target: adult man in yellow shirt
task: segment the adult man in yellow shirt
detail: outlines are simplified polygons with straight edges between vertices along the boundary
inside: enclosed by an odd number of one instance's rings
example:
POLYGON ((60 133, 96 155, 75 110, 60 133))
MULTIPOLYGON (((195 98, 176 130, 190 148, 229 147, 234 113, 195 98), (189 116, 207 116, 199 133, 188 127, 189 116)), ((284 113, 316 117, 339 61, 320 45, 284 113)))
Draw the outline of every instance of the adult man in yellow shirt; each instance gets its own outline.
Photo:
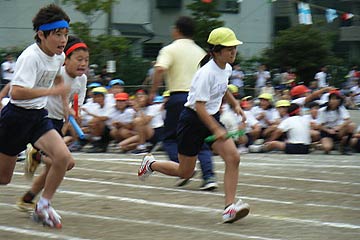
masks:
MULTIPOLYGON (((178 162, 178 154, 176 141, 178 120, 186 102, 192 79, 199 67, 199 63, 206 54, 204 50, 195 43, 192 39, 195 29, 194 21, 189 17, 178 17, 172 30, 172 37, 175 41, 161 49, 157 58, 155 65, 155 69, 153 79, 153 84, 150 91, 150 100, 156 95, 159 87, 162 83, 165 76, 167 89, 170 91, 170 96, 165 105, 166 113, 164 124, 164 137, 163 146, 169 157, 173 161, 178 162)), ((203 185, 199 188, 202 190, 214 190, 217 186, 211 158, 212 154, 208 146, 205 143, 202 150, 198 155, 203 175, 203 185)), ((176 185, 181 186, 185 185, 189 179, 179 179, 176 185)))

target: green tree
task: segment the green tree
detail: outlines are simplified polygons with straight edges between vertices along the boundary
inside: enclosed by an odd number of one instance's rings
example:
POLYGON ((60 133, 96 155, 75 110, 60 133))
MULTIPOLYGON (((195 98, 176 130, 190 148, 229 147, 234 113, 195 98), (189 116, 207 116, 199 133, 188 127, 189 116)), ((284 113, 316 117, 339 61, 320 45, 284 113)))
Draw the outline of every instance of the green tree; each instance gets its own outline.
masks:
POLYGON ((223 26, 224 22, 217 19, 222 15, 217 11, 218 0, 214 0, 208 3, 204 3, 203 1, 193 0, 194 1, 186 6, 192 11, 192 16, 196 24, 196 31, 194 36, 194 40, 200 47, 207 48, 207 39, 210 32, 215 28, 223 26))
POLYGON ((74 5, 76 10, 84 14, 85 19, 87 20, 87 24, 89 27, 95 22, 99 19, 98 18, 104 14, 108 14, 111 12, 111 8, 113 4, 114 4, 119 1, 117 0, 63 0, 61 1, 65 4, 69 4, 70 3, 74 5))
POLYGON ((105 65, 108 60, 115 60, 117 72, 112 76, 115 78, 120 78, 124 80, 127 85, 137 85, 141 84, 146 75, 146 71, 148 67, 148 63, 136 57, 132 56, 130 49, 132 48, 129 40, 123 37, 113 36, 107 30, 107 33, 96 36, 91 36, 91 26, 98 18, 104 14, 108 14, 108 29, 110 28, 111 20, 111 6, 120 0, 61 0, 65 4, 70 4, 74 5, 76 10, 80 12, 84 15, 86 22, 79 22, 71 23, 71 31, 85 42, 89 46, 91 55, 90 58, 92 64, 95 63, 100 66, 99 70, 105 65))
POLYGON ((310 26, 304 25, 298 25, 296 26, 280 32, 278 36, 274 39, 273 46, 265 51, 264 60, 270 67, 283 67, 290 66, 295 68, 298 78, 297 80, 305 82, 306 84, 313 79, 315 74, 319 69, 323 65, 339 64, 339 59, 335 58, 331 50, 331 39, 324 33, 310 26))

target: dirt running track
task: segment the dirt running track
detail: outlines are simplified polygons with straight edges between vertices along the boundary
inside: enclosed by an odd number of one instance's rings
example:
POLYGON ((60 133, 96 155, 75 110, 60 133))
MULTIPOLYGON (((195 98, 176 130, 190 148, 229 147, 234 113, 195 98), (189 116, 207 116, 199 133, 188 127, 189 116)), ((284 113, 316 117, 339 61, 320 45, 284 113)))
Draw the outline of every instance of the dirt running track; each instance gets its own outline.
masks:
MULTIPOLYGON (((76 167, 68 173, 52 204, 63 216, 63 230, 55 230, 44 227, 31 221, 28 215, 15 209, 15 202, 28 188, 31 183, 25 179, 22 173, 23 163, 18 162, 11 185, 0 187, 0 240, 17 239, 35 240, 48 239, 180 239, 248 239, 271 240, 279 239, 324 240, 360 239, 360 155, 342 156, 335 152, 331 155, 315 153, 306 156, 277 154, 242 154, 238 195, 251 205, 251 213, 247 218, 230 225, 221 224, 221 214, 223 206, 223 179, 224 165, 219 157, 215 157, 215 167, 220 186, 217 192, 205 192, 198 190, 201 182, 199 173, 190 184, 183 188, 175 188, 174 183, 176 179, 157 173, 144 183, 138 181, 136 173, 142 157, 125 154, 95 154, 75 153, 76 167)), ((156 154, 157 159, 166 160, 166 156, 161 153, 156 154)))

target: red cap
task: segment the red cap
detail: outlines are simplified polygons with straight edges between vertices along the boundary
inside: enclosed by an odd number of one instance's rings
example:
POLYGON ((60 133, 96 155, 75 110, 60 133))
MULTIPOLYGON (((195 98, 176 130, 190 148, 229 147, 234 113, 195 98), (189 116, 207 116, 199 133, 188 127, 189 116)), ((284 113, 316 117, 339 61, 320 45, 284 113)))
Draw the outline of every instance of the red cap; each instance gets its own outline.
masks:
POLYGON ((293 87, 290 91, 290 93, 292 97, 300 95, 305 93, 310 92, 310 89, 308 88, 304 85, 300 85, 293 87))
POLYGON ((246 108, 250 107, 250 105, 248 101, 241 101, 240 105, 242 108, 246 108))
POLYGON ((115 96, 115 100, 125 101, 128 100, 129 97, 127 93, 123 92, 121 93, 117 93, 115 96))

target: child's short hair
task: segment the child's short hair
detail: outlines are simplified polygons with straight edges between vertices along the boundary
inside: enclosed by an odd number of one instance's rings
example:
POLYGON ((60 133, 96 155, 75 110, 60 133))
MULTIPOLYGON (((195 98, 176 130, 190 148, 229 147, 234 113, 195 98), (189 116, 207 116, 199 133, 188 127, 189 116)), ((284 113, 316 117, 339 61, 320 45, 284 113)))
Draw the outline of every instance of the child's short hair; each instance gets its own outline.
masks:
POLYGON ((69 36, 68 39, 68 41, 64 49, 64 52, 67 58, 71 58, 70 57, 74 51, 81 49, 81 50, 88 51, 88 47, 87 46, 81 39, 74 36, 69 36))
MULTIPOLYGON (((67 23, 71 22, 69 17, 60 7, 55 4, 50 4, 46 6, 41 8, 35 16, 32 21, 33 23, 33 30, 37 32, 37 31, 41 30, 40 27, 46 24, 48 24, 63 20, 67 22, 67 23)), ((43 30, 45 38, 46 37, 53 31, 57 31, 55 30, 64 27, 59 26, 59 28, 48 30, 43 30)), ((35 34, 35 39, 37 42, 41 42, 40 37, 39 39, 38 34, 35 34)))

